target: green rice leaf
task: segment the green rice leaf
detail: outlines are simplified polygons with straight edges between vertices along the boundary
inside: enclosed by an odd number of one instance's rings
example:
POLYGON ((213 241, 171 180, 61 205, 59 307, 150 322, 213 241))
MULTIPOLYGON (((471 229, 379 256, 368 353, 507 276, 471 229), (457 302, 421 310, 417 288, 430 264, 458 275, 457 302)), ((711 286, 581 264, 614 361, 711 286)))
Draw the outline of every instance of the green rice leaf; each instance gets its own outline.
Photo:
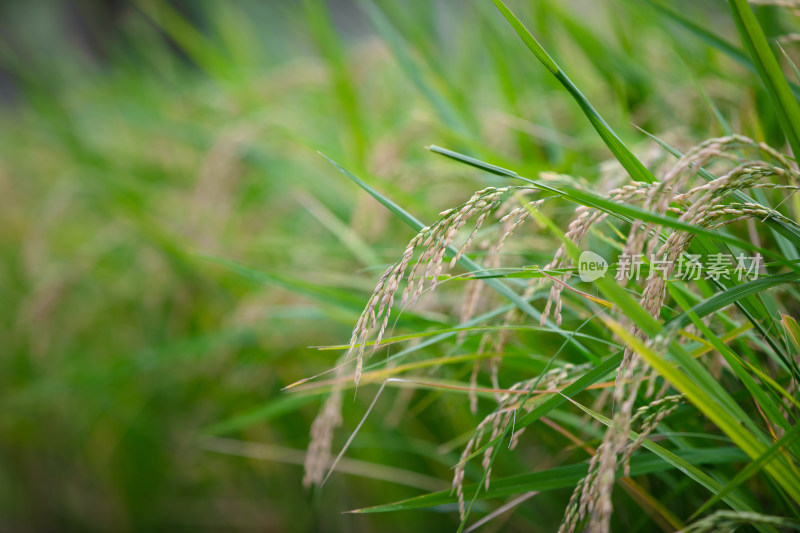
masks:
POLYGON ((780 125, 786 136, 794 154, 800 154, 800 106, 795 98, 776 58, 752 9, 746 0, 729 0, 731 10, 743 43, 771 99, 780 125))
POLYGON ((650 171, 639 161, 611 128, 559 66, 545 50, 525 26, 510 10, 502 0, 493 0, 494 4, 510 24, 522 40, 536 57, 556 78, 564 87, 578 104, 583 112, 615 157, 630 175, 633 180, 651 182, 657 181, 650 171))
MULTIPOLYGON (((477 499, 501 498, 530 491, 547 491, 573 487, 587 474, 588 463, 558 467, 542 471, 492 480, 489 491, 483 491, 479 483, 464 486, 465 499, 475 497, 477 490, 477 499)), ((683 450, 675 454, 664 454, 664 457, 652 456, 638 456, 631 459, 631 472, 632 476, 668 471, 672 469, 686 470, 697 473, 699 479, 713 487, 720 485, 712 479, 705 475, 694 465, 711 464, 724 464, 742 461, 745 457, 737 448, 718 448, 710 450, 683 450)), ((378 513, 434 507, 458 502, 451 490, 447 490, 424 495, 393 503, 350 511, 356 513, 378 513)))
POLYGON ((701 318, 714 313, 750 295, 757 294, 770 288, 789 283, 795 283, 800 281, 800 272, 789 272, 782 274, 763 277, 733 287, 718 293, 696 305, 689 310, 668 321, 664 326, 678 329, 682 329, 692 322, 690 315, 693 314, 701 318))

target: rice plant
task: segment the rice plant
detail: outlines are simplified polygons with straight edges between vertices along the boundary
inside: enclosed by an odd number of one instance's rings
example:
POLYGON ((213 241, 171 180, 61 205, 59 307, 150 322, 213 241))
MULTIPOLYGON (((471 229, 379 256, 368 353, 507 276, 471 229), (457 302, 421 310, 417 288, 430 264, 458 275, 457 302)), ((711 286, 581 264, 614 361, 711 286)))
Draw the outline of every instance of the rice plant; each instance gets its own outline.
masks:
POLYGON ((548 491, 570 490, 569 498, 555 497, 561 515, 559 531, 611 531, 645 522, 669 531, 733 530, 745 524, 761 531, 797 529, 800 498, 798 430, 796 288, 800 274, 796 192, 800 177, 793 154, 800 150, 800 112, 795 91, 751 7, 745 1, 731 0, 730 7, 745 53, 730 45, 725 48, 753 69, 764 86, 783 137, 776 147, 733 132, 688 146, 684 152, 645 132, 659 150, 645 158, 629 148, 516 15, 500 0, 493 4, 541 64, 576 102, 617 162, 596 188, 579 177, 544 171, 532 176, 510 170, 458 151, 431 146, 429 151, 465 165, 464 171, 499 176, 510 184, 483 188, 427 225, 340 165, 333 164, 416 232, 396 262, 384 270, 345 347, 332 379, 299 387, 332 390, 313 426, 306 462, 306 484, 324 484, 365 421, 356 426, 335 460, 332 451, 333 433, 340 425, 344 390, 382 383, 364 418, 368 417, 387 386, 413 391, 461 394, 473 415, 474 429, 455 439, 462 451, 453 468, 452 489, 358 510, 362 514, 457 505, 458 529, 469 531, 536 503, 548 491), (393 310, 402 314, 443 286, 456 286, 464 296, 453 309, 456 327, 391 337, 393 310), (529 456, 553 440, 564 444, 550 459, 521 474, 497 474, 499 458, 514 454, 529 456), (560 220, 564 205, 578 206, 566 226, 560 220), (541 242, 553 243, 550 260, 531 261, 545 255, 541 242), (623 490, 636 505, 620 505, 623 490), (493 508, 481 502, 509 499, 493 508), (514 254, 500 253, 518 241, 514 254))
POLYGON ((0 531, 268 530, 283 531, 603 530, 791 530, 796 523, 797 212, 797 8, 787 2, 752 2, 758 25, 744 3, 637 1, 514 1, 510 11, 487 0, 87 1, 6 2, 0 5, 0 331, 4 343, 0 367, 0 531))

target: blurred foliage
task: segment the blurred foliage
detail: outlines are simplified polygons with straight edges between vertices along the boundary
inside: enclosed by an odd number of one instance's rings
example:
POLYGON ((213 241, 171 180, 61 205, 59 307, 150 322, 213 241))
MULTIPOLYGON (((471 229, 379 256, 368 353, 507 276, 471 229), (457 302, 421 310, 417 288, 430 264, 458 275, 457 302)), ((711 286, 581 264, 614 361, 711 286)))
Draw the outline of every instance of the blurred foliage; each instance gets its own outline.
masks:
MULTIPOLYGON (((474 421, 461 396, 392 391, 354 444, 360 459, 424 474, 421 482, 377 470, 376 478, 338 474, 319 492, 301 488, 301 461, 318 398, 286 396, 280 388, 331 367, 333 356, 307 347, 345 342, 381 267, 396 256, 411 233, 316 154, 323 151, 363 176, 425 221, 495 179, 462 170, 422 150, 427 143, 447 146, 532 174, 542 170, 564 171, 595 182, 608 153, 579 111, 537 64, 515 60, 527 52, 489 2, 406 0, 347 2, 142 2, 37 2, 4 4, 0 55, 5 101, 0 109, 0 328, 4 348, 0 371, 0 528, 7 531, 197 529, 292 531, 435 531, 457 524, 448 513, 354 516, 340 511, 410 497, 447 476, 474 421), (226 441, 233 453, 217 453, 226 441)), ((761 91, 745 69, 642 2, 519 2, 514 4, 573 75, 577 83, 638 154, 659 150, 627 123, 660 133, 682 147, 725 130, 707 100, 737 131, 774 142, 781 134, 761 91)), ((516 515, 514 528, 558 523, 568 492, 556 491, 516 515)), ((443 326, 457 299, 444 296, 400 317, 397 329, 443 326)), ((563 447, 567 441, 550 435, 538 443, 543 456, 503 456, 497 469, 520 470, 563 447)), ((346 407, 345 428, 354 428, 373 394, 367 389, 346 407)), ((686 2, 682 12, 716 18, 715 7, 686 2)), ((731 38, 736 29, 722 18, 716 32, 731 38)), ((528 254, 540 258, 553 248, 544 244, 528 254)), ((540 341, 541 352, 559 344, 540 341)))

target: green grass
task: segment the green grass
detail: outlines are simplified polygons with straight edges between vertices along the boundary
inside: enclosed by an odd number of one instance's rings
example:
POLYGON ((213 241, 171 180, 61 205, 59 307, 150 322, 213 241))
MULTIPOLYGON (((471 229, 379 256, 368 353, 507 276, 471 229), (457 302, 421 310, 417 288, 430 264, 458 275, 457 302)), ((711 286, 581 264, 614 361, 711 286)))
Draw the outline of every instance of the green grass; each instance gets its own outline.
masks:
MULTIPOLYGON (((103 58, 93 58, 63 31, 55 4, 6 10, 11 30, 0 41, 0 66, 14 84, 15 96, 0 107, 0 329, 4 346, 0 372, 0 529, 353 531, 464 530, 483 517, 488 530, 556 530, 606 431, 638 439, 642 427, 619 427, 619 404, 605 400, 628 345, 685 401, 648 434, 630 460, 631 477, 615 472, 610 530, 652 531, 733 517, 766 532, 794 526, 800 502, 797 427, 799 201, 790 189, 737 189, 724 201, 776 209, 776 214, 711 229, 632 202, 607 198, 607 191, 631 180, 652 183, 694 145, 732 131, 786 152, 800 149, 795 44, 775 45, 775 36, 799 31, 797 17, 777 8, 652 2, 579 3, 470 0, 459 6, 422 0, 364 0, 337 10, 319 0, 299 2, 197 3, 188 11, 145 0, 127 8, 103 58), (473 246, 415 305, 394 309, 384 343, 365 363, 362 382, 324 372, 334 366, 381 272, 399 258, 410 237, 486 186, 529 186, 504 198, 509 208, 548 197, 505 243, 496 266, 487 247, 473 246), (758 281, 670 282, 664 306, 652 317, 640 304, 641 284, 567 282, 560 325, 553 315, 539 326, 551 285, 525 296, 528 281, 555 278, 571 269, 542 270, 561 243, 572 258, 586 248, 616 258, 634 221, 650 224, 651 238, 664 242, 674 230, 694 234, 688 254, 761 252, 769 266, 758 281), (310 427, 321 403, 336 388, 344 389, 343 420, 332 441, 332 455, 349 445, 324 487, 301 486, 310 427), (490 364, 496 355, 498 388, 546 385, 554 370, 570 373, 558 391, 518 393, 512 420, 462 454, 479 423, 498 408, 490 364), (582 204, 608 214, 577 244, 564 236, 575 209, 582 204), (463 465, 467 518, 459 518, 456 493, 449 490, 455 465, 463 465), (462 317, 465 294, 485 285, 475 312, 462 317), (538 493, 496 517, 492 512, 532 490, 538 493), (508 439, 527 427, 514 451, 508 439), (469 380, 475 362, 482 365, 475 385, 469 380), (498 354, 491 348, 501 334, 507 340, 498 354)), ((474 239, 491 245, 502 230, 493 214, 474 239)), ((725 166, 711 162, 690 183, 697 186, 715 179, 725 166)), ((641 389, 633 400, 634 411, 652 402, 641 389)), ((796 175, 769 177, 775 183, 798 186, 796 175)), ((443 253, 454 257, 469 225, 443 253)), ((752 148, 730 152, 754 159, 752 148)))

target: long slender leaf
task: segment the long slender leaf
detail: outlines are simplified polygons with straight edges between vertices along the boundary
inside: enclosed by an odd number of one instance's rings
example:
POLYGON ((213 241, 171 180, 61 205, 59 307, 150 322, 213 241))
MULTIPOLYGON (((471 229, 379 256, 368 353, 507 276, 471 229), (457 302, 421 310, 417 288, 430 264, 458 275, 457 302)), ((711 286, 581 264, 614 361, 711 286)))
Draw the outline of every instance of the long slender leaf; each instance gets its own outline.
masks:
POLYGON ((796 271, 800 271, 800 265, 785 259, 783 255, 773 250, 759 246, 747 241, 717 230, 712 230, 696 225, 680 221, 672 217, 657 214, 634 205, 612 201, 595 193, 569 186, 554 187, 543 182, 529 179, 507 169, 481 161, 475 158, 436 146, 432 146, 428 149, 433 152, 494 174, 519 179, 531 184, 535 187, 555 194, 575 203, 599 209, 618 219, 628 222, 638 219, 647 222, 651 222, 664 226, 689 232, 695 235, 701 235, 773 258, 782 264, 796 271))
POLYGON ((800 424, 793 427, 789 430, 777 441, 766 450, 760 457, 753 461, 741 470, 712 497, 701 506, 693 515, 693 518, 701 514, 723 499, 739 486, 762 469, 769 462, 776 458, 781 452, 794 444, 800 437, 800 424))
POLYGON ((745 47, 771 99, 780 125, 786 136, 794 154, 800 154, 800 105, 795 98, 776 58, 752 9, 746 0, 729 0, 733 16, 745 47))
MULTIPOLYGON (((585 463, 553 468, 548 470, 493 480, 489 491, 479 491, 479 484, 472 484, 464 487, 465 497, 472 497, 478 490, 478 499, 499 498, 533 490, 546 491, 572 487, 587 474, 588 465, 585 463)), ((723 464, 742 461, 745 457, 737 448, 719 448, 711 450, 689 450, 667 456, 670 460, 655 456, 638 456, 631 459, 631 475, 639 475, 667 471, 674 468, 700 472, 695 465, 708 464, 723 464)), ((424 508, 433 507, 457 502, 450 490, 423 495, 398 502, 351 511, 357 513, 377 513, 424 508)), ((706 475, 701 479, 711 487, 719 487, 719 484, 706 475)))
POLYGON ((567 90, 578 104, 585 115, 616 158, 634 180, 652 182, 657 181, 650 171, 639 161, 611 128, 559 66, 544 49, 525 26, 511 11, 502 0, 493 0, 494 4, 514 29, 526 45, 537 58, 556 78, 567 90))
POLYGON ((756 294, 772 287, 800 281, 800 272, 789 272, 782 274, 764 277, 741 284, 716 294, 693 307, 687 311, 667 322, 664 326, 678 329, 682 329, 691 323, 690 313, 702 318, 718 311, 732 304, 749 295, 756 294))

